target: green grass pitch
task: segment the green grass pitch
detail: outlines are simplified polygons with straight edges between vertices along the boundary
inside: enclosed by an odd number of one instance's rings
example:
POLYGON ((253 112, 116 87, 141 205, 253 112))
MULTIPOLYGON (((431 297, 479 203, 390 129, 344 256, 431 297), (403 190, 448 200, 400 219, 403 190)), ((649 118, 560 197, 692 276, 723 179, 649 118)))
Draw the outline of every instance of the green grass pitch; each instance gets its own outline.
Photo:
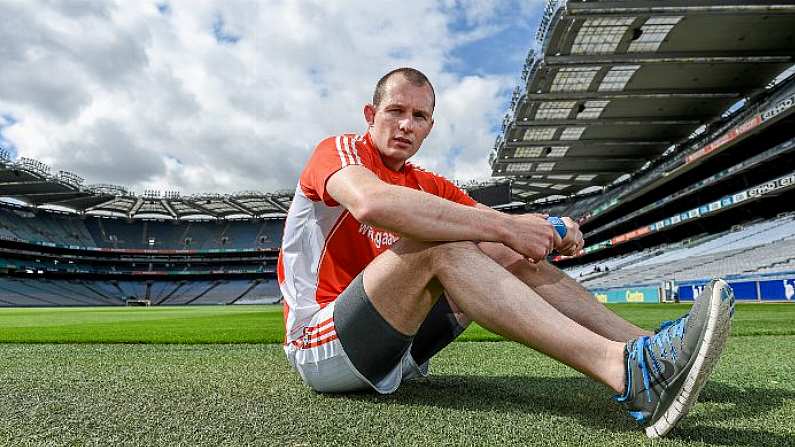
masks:
MULTIPOLYGON (((704 445, 795 446, 795 304, 739 304, 727 350, 697 404, 667 440, 649 442, 637 427, 609 398, 611 393, 572 370, 530 350, 474 327, 434 360, 431 377, 403 385, 393 396, 365 393, 341 396, 319 395, 305 388, 287 365, 279 342, 282 336, 281 307, 268 306, 114 308, 0 309, 0 445, 266 445, 270 446, 419 445, 611 445, 699 446, 704 445)), ((648 329, 687 310, 683 305, 611 305, 612 310, 648 329)))

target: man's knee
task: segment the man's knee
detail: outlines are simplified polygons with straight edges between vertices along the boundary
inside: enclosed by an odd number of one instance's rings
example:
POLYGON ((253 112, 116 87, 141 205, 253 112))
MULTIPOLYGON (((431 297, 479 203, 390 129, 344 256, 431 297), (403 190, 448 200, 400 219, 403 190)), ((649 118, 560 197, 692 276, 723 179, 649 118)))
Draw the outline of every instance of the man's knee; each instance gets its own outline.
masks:
POLYGON ((521 255, 502 244, 491 242, 481 242, 477 244, 479 249, 493 260, 506 269, 519 263, 528 263, 528 261, 521 255))
POLYGON ((451 259, 458 259, 472 255, 483 255, 476 243, 469 241, 457 241, 453 242, 445 242, 439 243, 430 250, 431 258, 431 266, 435 272, 449 265, 451 259))

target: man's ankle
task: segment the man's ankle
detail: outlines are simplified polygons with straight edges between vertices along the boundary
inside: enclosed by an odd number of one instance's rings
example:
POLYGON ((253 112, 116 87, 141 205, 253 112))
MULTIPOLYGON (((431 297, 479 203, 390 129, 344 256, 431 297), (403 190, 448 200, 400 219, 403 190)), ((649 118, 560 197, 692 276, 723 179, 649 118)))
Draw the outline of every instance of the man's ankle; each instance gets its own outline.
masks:
POLYGON ((610 386, 619 396, 625 394, 627 387, 627 359, 626 344, 619 342, 612 342, 610 348, 608 355, 609 361, 609 381, 606 385, 610 386))

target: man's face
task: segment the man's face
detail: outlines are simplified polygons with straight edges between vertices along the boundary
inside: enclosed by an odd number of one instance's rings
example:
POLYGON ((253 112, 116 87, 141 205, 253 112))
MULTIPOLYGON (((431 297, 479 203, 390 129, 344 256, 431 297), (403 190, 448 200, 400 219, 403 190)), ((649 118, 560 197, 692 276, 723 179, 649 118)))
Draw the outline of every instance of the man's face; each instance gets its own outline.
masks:
POLYGON ((365 117, 370 127, 370 134, 375 145, 381 153, 385 165, 394 170, 398 170, 402 167, 404 162, 416 153, 433 126, 432 114, 433 110, 433 94, 429 85, 415 86, 408 81, 401 75, 395 75, 388 80, 380 105, 376 108, 372 105, 365 106, 365 117))

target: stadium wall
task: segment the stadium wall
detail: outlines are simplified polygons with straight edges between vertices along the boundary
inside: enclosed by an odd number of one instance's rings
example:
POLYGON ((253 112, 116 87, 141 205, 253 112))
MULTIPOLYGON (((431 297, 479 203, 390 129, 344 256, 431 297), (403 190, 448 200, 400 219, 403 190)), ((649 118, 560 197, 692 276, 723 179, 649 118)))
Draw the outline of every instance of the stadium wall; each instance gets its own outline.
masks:
MULTIPOLYGON (((664 284, 657 285, 651 284, 614 288, 599 288, 591 290, 597 300, 602 303, 631 303, 635 304, 654 303, 677 300, 681 302, 692 302, 701 292, 710 279, 701 279, 701 280, 681 282, 673 285, 674 294, 666 297, 664 284)), ((734 293, 737 300, 760 302, 795 302, 795 271, 767 275, 741 276, 729 277, 727 281, 734 293)))

